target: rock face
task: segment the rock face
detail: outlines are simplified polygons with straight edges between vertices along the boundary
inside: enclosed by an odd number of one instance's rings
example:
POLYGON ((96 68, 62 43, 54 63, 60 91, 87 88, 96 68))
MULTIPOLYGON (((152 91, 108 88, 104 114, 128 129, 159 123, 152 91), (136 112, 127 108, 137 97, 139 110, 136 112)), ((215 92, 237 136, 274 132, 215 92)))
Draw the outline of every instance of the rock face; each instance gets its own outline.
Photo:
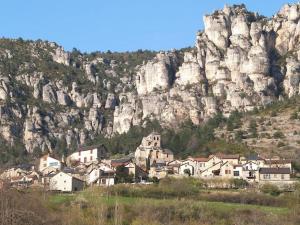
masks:
POLYGON ((118 54, 106 53, 82 54, 78 51, 66 52, 54 43, 42 42, 17 43, 18 47, 12 48, 18 40, 1 40, 4 47, 0 49, 0 126, 1 136, 9 145, 13 145, 17 140, 21 140, 27 150, 31 152, 38 148, 53 151, 63 144, 70 148, 82 145, 100 135, 107 137, 127 132, 132 126, 145 126, 149 120, 156 120, 164 127, 176 128, 183 122, 189 120, 196 124, 200 124, 219 112, 227 116, 234 110, 249 111, 277 100, 281 96, 291 97, 300 93, 300 4, 284 5, 279 12, 270 19, 248 11, 244 5, 234 5, 204 16, 204 31, 197 33, 194 48, 147 54, 142 52, 118 54), (6 66, 12 61, 26 54, 24 61, 16 60, 16 65, 12 71, 6 66), (54 60, 49 65, 49 58, 54 60), (22 52, 17 51, 21 45, 22 52))
POLYGON ((163 91, 168 89, 172 83, 174 78, 173 79, 174 74, 172 72, 176 64, 176 56, 171 53, 159 53, 154 59, 141 66, 138 70, 136 78, 136 83, 137 91, 139 95, 145 95, 150 93, 155 90, 161 90, 163 91))

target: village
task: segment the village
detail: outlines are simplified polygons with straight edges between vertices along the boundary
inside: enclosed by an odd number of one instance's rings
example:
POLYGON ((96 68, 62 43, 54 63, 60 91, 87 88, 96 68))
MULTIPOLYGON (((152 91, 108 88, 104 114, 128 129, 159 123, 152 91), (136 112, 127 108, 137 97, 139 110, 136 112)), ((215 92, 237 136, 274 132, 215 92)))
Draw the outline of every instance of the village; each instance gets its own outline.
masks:
POLYGON ((264 158, 257 154, 246 157, 236 154, 226 154, 218 153, 205 157, 189 157, 183 160, 175 159, 172 151, 161 147, 161 134, 153 132, 142 139, 140 146, 136 149, 135 153, 119 159, 110 159, 109 155, 104 146, 98 146, 82 147, 67 157, 60 160, 52 157, 49 153, 40 158, 38 165, 26 164, 7 169, 0 174, 0 190, 5 185, 12 188, 27 188, 33 186, 40 186, 50 191, 69 192, 80 191, 89 186, 111 186, 117 183, 136 183, 147 184, 152 182, 156 182, 166 177, 172 177, 176 178, 191 177, 207 180, 213 180, 220 179, 224 181, 231 179, 236 179, 241 180, 255 187, 263 184, 270 183, 279 187, 286 187, 291 185, 295 182, 291 177, 293 171, 291 160, 284 159, 274 156, 270 158, 264 158))

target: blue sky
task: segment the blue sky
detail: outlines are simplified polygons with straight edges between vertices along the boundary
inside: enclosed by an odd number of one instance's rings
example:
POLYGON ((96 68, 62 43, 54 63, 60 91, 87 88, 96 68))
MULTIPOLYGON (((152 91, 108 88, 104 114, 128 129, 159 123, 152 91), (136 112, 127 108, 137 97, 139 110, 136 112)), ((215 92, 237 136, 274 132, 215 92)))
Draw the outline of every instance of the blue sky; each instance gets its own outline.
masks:
POLYGON ((162 50, 185 47, 194 45, 195 37, 195 33, 199 30, 203 29, 203 15, 210 13, 216 9, 220 9, 226 4, 232 5, 233 4, 244 3, 249 10, 258 12, 263 15, 270 16, 277 12, 284 3, 290 3, 298 1, 278 0, 246 0, 242 1, 228 0, 109 0, 0 0, 0 36, 5 37, 16 38, 21 37, 25 39, 40 39, 54 41, 63 46, 65 49, 70 50, 74 47, 84 52, 101 51, 131 51, 139 49, 162 50))

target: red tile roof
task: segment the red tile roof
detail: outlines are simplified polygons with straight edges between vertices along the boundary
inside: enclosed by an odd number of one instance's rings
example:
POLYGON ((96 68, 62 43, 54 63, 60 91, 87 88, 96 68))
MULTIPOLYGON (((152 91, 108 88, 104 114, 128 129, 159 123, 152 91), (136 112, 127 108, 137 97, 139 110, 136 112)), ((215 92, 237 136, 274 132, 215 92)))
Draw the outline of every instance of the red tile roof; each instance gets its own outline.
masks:
POLYGON ((206 162, 210 159, 208 158, 200 157, 198 158, 193 158, 195 161, 200 162, 206 162))

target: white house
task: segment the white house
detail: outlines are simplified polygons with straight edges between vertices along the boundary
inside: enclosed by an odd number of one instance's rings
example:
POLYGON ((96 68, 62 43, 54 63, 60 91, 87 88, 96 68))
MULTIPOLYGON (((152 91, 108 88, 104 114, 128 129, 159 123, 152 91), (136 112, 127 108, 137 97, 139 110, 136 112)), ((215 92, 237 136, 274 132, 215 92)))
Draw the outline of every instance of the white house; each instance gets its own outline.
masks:
POLYGON ((39 172, 41 172, 47 168, 49 167, 59 170, 61 169, 61 162, 58 160, 54 158, 49 156, 49 154, 46 155, 40 158, 39 165, 39 172))
POLYGON ((115 171, 108 166, 104 164, 101 164, 97 167, 92 169, 87 176, 87 183, 90 185, 94 184, 102 186, 111 186, 115 184, 115 171))
POLYGON ((259 171, 259 181, 262 183, 276 183, 289 182, 290 180, 290 174, 291 172, 290 168, 260 168, 259 171))
POLYGON ((49 189, 53 191, 70 192, 83 190, 84 186, 84 181, 77 178, 69 174, 62 172, 60 172, 54 176, 50 179, 50 182, 49 189))
POLYGON ((67 162, 71 163, 74 162, 85 163, 96 162, 107 157, 107 152, 104 146, 97 147, 95 146, 89 146, 91 147, 87 147, 83 148, 84 147, 79 148, 79 150, 73 153, 67 157, 67 162))
POLYGON ((258 181, 259 177, 258 171, 260 167, 259 166, 257 161, 248 161, 242 165, 243 169, 243 179, 247 180, 248 182, 257 181, 258 181))

